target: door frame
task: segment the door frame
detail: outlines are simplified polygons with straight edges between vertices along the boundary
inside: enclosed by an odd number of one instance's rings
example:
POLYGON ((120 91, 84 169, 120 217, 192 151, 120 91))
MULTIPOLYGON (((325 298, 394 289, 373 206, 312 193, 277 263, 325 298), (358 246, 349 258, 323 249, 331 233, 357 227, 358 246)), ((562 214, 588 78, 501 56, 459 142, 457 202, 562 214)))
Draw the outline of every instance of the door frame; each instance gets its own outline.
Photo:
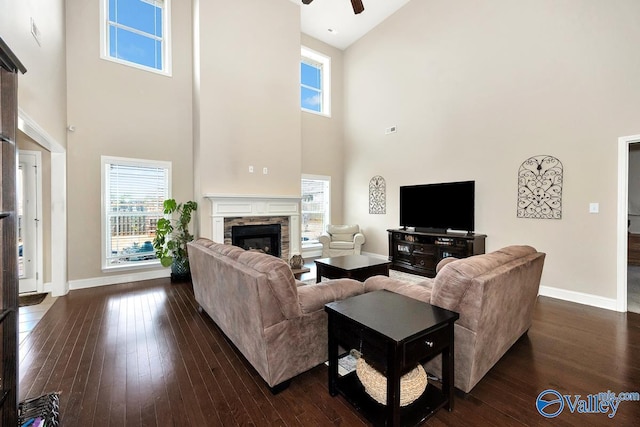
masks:
POLYGON ((46 150, 51 153, 50 189, 51 193, 51 206, 47 207, 50 211, 50 218, 51 228, 49 237, 51 242, 50 259, 51 283, 45 285, 45 292, 51 292, 53 297, 65 295, 69 292, 67 260, 67 216, 66 211, 67 207, 66 180, 66 148, 40 127, 25 111, 18 107, 18 128, 46 150))
POLYGON ((620 312, 627 312, 627 284, 628 228, 628 194, 629 164, 629 153, 630 145, 636 143, 640 143, 640 134, 636 135, 618 137, 618 180, 617 233, 617 297, 616 310, 620 312))
POLYGON ((22 155, 29 156, 33 156, 35 160, 36 174, 35 180, 36 202, 36 218, 38 221, 38 225, 36 228, 36 234, 35 238, 36 242, 36 250, 35 255, 36 261, 35 265, 36 283, 36 288, 35 292, 44 292, 43 278, 44 274, 43 268, 44 264, 43 259, 43 233, 42 218, 43 214, 42 207, 42 156, 41 152, 32 150, 24 150, 18 149, 18 163, 20 163, 20 158, 22 155))

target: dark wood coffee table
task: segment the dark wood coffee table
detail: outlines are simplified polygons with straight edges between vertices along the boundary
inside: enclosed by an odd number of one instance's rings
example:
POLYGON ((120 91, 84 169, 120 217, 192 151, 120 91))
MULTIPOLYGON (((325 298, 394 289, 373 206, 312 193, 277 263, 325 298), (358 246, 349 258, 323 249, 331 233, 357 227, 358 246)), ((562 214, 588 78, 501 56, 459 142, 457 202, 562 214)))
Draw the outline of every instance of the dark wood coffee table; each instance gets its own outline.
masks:
POLYGON ((384 275, 389 276, 389 267, 392 263, 387 260, 361 255, 347 255, 338 257, 324 258, 315 260, 316 268, 317 272, 316 283, 320 282, 322 277, 326 277, 330 279, 341 278, 350 278, 363 281, 370 277, 377 275, 384 275))
POLYGON ((325 304, 328 317, 329 392, 333 396, 341 394, 368 419, 376 425, 396 426, 403 425, 415 425, 432 416, 438 409, 445 407, 452 412, 454 400, 454 323, 459 318, 459 314, 390 291, 380 290, 325 304), (354 371, 341 377, 338 374, 338 347, 359 350, 366 362, 387 377, 387 405, 382 405, 369 396, 354 371), (406 406, 400 407, 400 380, 402 375, 439 354, 442 354, 442 388, 430 384, 417 400, 406 406))

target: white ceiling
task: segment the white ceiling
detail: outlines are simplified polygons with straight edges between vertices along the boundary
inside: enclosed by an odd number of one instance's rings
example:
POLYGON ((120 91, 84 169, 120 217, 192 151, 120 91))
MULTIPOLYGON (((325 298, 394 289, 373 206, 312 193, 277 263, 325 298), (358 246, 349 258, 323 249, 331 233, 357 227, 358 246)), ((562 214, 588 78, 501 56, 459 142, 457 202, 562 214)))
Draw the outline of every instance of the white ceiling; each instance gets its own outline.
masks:
POLYGON ((309 35, 339 49, 345 49, 404 5, 411 0, 362 0, 365 10, 358 15, 354 14, 350 0, 314 0, 310 5, 304 5, 301 0, 289 0, 300 5, 301 13, 301 32, 309 35), (335 31, 330 33, 329 28, 335 31))

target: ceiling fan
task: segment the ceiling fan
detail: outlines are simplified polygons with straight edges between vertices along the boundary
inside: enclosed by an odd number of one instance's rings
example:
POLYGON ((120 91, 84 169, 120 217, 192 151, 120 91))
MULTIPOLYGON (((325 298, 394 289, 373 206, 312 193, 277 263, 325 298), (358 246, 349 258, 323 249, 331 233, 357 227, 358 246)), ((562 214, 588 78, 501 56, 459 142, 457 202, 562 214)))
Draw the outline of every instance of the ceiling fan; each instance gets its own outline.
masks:
MULTIPOLYGON (((351 0, 352 6, 355 14, 358 14, 364 11, 364 6, 362 0, 351 0)), ((313 0, 302 0, 302 3, 306 5, 310 4, 313 0)))

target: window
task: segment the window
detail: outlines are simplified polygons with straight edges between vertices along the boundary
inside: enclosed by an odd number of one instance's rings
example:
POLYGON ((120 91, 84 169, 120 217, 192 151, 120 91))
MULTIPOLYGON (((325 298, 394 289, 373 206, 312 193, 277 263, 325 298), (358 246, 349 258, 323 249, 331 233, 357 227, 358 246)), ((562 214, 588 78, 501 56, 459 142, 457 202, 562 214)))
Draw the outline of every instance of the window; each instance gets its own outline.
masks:
POLYGON ((169 18, 170 14, 169 4, 170 0, 102 0, 101 14, 102 20, 101 30, 102 58, 139 68, 171 75, 170 64, 169 18))
POLYGON ((301 110, 329 116, 331 109, 330 96, 331 82, 330 78, 331 72, 331 63, 330 58, 305 47, 301 47, 301 68, 300 72, 301 86, 301 110))
POLYGON ((163 218, 163 202, 170 197, 171 162, 166 162, 118 158, 102 156, 102 191, 103 269, 159 264, 152 245, 158 219, 163 218))
POLYGON ((302 197, 301 202, 302 224, 302 246, 319 243, 318 237, 325 231, 326 227, 330 220, 330 177, 324 176, 303 176, 302 181, 302 197))

